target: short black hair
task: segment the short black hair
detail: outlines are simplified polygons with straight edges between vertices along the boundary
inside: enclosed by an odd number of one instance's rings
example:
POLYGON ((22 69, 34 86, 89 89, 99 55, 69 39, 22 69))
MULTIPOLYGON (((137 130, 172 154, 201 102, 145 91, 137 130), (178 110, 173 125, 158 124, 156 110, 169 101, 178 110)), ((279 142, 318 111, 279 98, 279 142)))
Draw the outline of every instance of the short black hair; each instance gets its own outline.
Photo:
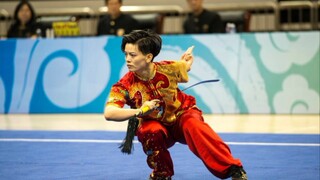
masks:
POLYGON ((162 40, 160 36, 160 35, 157 34, 150 30, 135 30, 130 33, 123 36, 121 48, 122 51, 126 50, 125 49, 126 44, 135 44, 138 46, 138 50, 142 52, 145 56, 146 55, 150 53, 154 56, 153 57, 152 61, 160 52, 162 44, 162 40))

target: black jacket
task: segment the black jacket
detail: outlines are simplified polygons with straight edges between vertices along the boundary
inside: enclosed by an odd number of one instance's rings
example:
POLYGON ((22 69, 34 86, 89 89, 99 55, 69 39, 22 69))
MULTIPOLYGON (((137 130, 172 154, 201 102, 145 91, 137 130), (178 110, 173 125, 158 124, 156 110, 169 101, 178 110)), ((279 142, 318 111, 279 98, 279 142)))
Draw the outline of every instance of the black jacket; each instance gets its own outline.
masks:
POLYGON ((224 32, 224 30, 223 23, 219 14, 215 12, 204 9, 202 13, 198 16, 196 16, 193 14, 192 13, 188 15, 188 17, 185 21, 183 25, 184 33, 190 34, 205 33, 220 33, 224 32))
POLYGON ((97 35, 121 35, 130 33, 133 30, 138 29, 138 22, 130 15, 126 14, 122 14, 116 19, 111 19, 111 16, 109 15, 103 16, 99 21, 97 29, 97 35))
POLYGON ((19 26, 19 24, 15 24, 11 25, 7 33, 7 37, 10 38, 28 38, 36 34, 36 31, 39 26, 37 23, 30 23, 24 28, 26 29, 21 29, 19 26))

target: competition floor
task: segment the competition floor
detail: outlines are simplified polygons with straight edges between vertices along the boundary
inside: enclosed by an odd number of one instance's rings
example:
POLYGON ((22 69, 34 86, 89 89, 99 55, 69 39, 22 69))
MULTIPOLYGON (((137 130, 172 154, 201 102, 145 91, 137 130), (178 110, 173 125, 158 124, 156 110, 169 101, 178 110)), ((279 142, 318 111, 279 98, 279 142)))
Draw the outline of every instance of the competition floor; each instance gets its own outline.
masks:
MULTIPOLYGON (((0 114, 0 180, 51 179, 129 180, 146 180, 150 172, 140 145, 136 140, 134 146, 134 151, 132 155, 125 155, 120 152, 118 147, 125 135, 126 123, 106 122, 101 114, 66 114, 48 115, 44 114, 32 115, 19 114, 9 115, 0 114)), ((205 120, 224 140, 229 145, 234 156, 241 159, 250 180, 309 180, 320 179, 320 115, 205 115, 205 120)), ((218 179, 211 175, 199 159, 193 155, 186 145, 177 144, 170 149, 175 169, 174 180, 197 180, 218 179)))

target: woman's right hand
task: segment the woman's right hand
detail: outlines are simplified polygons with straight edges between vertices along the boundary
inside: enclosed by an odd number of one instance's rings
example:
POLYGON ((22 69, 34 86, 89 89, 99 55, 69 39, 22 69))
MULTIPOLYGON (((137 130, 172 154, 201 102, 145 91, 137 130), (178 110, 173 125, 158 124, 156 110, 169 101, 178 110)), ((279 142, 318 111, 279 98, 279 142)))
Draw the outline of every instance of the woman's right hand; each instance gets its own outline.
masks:
POLYGON ((150 101, 145 101, 141 107, 140 110, 141 108, 141 114, 140 116, 148 115, 149 114, 155 109, 160 106, 159 105, 160 100, 158 99, 154 99, 150 101))

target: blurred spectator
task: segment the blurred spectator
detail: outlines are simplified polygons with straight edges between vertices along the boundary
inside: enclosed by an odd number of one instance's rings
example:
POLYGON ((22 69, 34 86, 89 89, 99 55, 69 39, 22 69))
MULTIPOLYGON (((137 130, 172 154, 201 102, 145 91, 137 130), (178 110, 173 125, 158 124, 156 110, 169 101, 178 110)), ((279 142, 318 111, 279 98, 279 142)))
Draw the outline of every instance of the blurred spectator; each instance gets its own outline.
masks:
POLYGON ((101 18, 99 21, 97 29, 97 35, 113 35, 122 36, 122 35, 130 33, 132 30, 137 29, 138 23, 131 15, 122 13, 120 9, 122 5, 122 0, 105 0, 105 3, 108 8, 108 14, 101 18))
POLYGON ((219 33, 224 32, 224 30, 223 23, 219 14, 215 12, 211 11, 208 10, 203 7, 203 0, 187 0, 187 2, 192 11, 188 16, 183 25, 184 34, 185 33, 189 34, 194 33, 219 33))
POLYGON ((9 38, 26 38, 37 37, 36 34, 37 26, 36 19, 36 15, 34 10, 31 4, 26 0, 22 0, 16 7, 14 13, 14 21, 12 25, 10 27, 8 31, 7 36, 9 38))

